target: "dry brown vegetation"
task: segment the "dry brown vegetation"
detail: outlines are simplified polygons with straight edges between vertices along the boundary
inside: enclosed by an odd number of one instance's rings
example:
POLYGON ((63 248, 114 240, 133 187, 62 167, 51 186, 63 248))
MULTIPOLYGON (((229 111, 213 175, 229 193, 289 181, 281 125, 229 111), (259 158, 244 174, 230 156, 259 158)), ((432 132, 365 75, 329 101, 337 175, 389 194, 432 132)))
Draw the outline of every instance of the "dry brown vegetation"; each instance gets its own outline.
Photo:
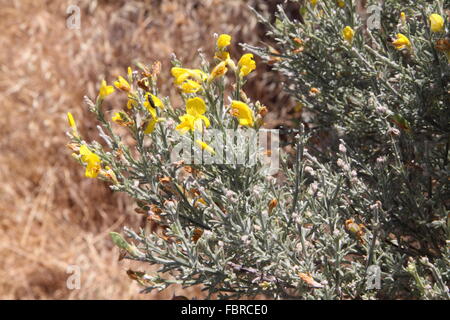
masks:
MULTIPOLYGON (((214 45, 213 32, 233 34, 235 46, 232 50, 236 55, 241 52, 235 43, 242 42, 257 44, 262 33, 258 28, 256 20, 245 5, 251 1, 214 0, 192 1, 185 0, 133 1, 70 1, 0 0, 0 70, 0 97, 1 105, 0 130, 0 299, 92 299, 167 298, 182 292, 179 288, 159 294, 140 295, 138 286, 127 277, 125 272, 130 266, 130 262, 118 261, 118 251, 112 244, 108 236, 109 231, 120 230, 124 224, 137 227, 142 219, 134 213, 133 206, 125 196, 111 193, 105 183, 84 178, 82 169, 70 158, 70 151, 65 147, 67 124, 65 118, 67 110, 73 113, 85 138, 95 138, 95 126, 83 103, 83 96, 95 97, 101 79, 105 78, 110 82, 135 60, 151 63, 159 59, 163 64, 163 74, 160 85, 162 92, 167 95, 174 95, 169 76, 169 55, 173 52, 189 67, 197 62, 197 49, 202 47, 207 54, 211 54, 214 45), (69 4, 78 4, 82 9, 80 30, 69 30, 66 26, 66 9, 69 4), (67 265, 81 265, 82 271, 81 290, 67 290, 67 265)), ((272 104, 280 91, 271 79, 259 77, 257 86, 253 86, 250 95, 272 104)), ((108 99, 108 105, 118 107, 119 100, 108 99)), ((199 297, 201 293, 192 291, 183 294, 199 297)), ((252 1, 260 5, 263 1, 252 1)), ((143 266, 131 266, 138 269, 143 266)))

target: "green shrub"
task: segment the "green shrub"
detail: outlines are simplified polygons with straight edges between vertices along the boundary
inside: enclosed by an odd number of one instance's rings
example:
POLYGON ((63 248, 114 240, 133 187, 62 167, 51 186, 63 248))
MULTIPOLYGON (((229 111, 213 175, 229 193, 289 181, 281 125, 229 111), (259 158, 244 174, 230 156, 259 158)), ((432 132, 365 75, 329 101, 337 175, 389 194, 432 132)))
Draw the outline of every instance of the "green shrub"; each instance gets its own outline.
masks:
MULTIPOLYGON (((450 233, 448 222, 449 68, 444 49, 444 32, 431 32, 428 16, 435 12, 444 17, 442 3, 430 5, 423 1, 408 2, 386 1, 381 11, 380 29, 369 30, 350 1, 310 1, 301 10, 303 23, 289 19, 280 6, 274 26, 265 20, 279 51, 247 47, 266 59, 286 77, 286 90, 298 99, 298 127, 283 131, 283 136, 292 136, 293 155, 287 145, 280 154, 278 172, 277 132, 271 131, 271 147, 251 139, 265 137, 262 127, 267 107, 249 99, 243 90, 247 76, 255 67, 251 54, 244 55, 237 64, 226 50, 230 39, 223 35, 219 37, 215 59, 208 59, 202 54, 201 69, 184 69, 174 56, 172 73, 186 109, 175 108, 159 94, 156 84, 160 70, 157 62, 151 67, 139 65, 141 72, 129 70, 127 79, 121 78, 114 84, 127 98, 127 105, 114 115, 111 123, 105 116, 104 101, 115 89, 103 83, 96 101, 85 100, 101 124, 99 131, 105 145, 83 141, 70 114, 69 119, 74 156, 86 169, 86 177, 98 177, 110 182, 113 190, 128 193, 138 204, 137 212, 147 215, 148 226, 138 231, 125 228, 125 237, 111 232, 112 239, 122 251, 122 257, 161 266, 158 272, 128 271, 129 276, 145 286, 144 291, 161 290, 175 283, 187 286, 201 284, 208 293, 223 298, 251 297, 262 294, 272 298, 317 299, 370 299, 409 298, 448 299, 449 261, 446 245, 450 233), (389 35, 403 33, 408 40, 396 35, 402 41, 389 42, 389 35), (400 9, 405 12, 406 20, 400 18, 400 9)), ((433 16, 439 27, 439 17, 433 16)))
POLYGON ((285 76, 287 91, 297 98, 302 113, 297 120, 306 124, 313 139, 307 144, 311 154, 318 159, 312 169, 320 170, 325 177, 310 178, 323 187, 328 184, 340 187, 335 196, 339 200, 326 210, 336 210, 340 223, 347 218, 361 222, 366 226, 370 245, 360 253, 366 265, 375 263, 382 271, 382 287, 376 296, 386 298, 448 298, 449 265, 448 250, 450 220, 448 216, 449 170, 450 70, 450 40, 448 32, 448 2, 445 8, 442 1, 385 1, 382 7, 376 1, 368 2, 367 12, 358 12, 354 2, 344 1, 337 5, 331 1, 317 1, 316 6, 310 3, 301 9, 304 23, 289 19, 280 5, 275 23, 271 25, 263 16, 259 18, 269 26, 269 33, 276 43, 276 50, 247 47, 269 61, 285 76))

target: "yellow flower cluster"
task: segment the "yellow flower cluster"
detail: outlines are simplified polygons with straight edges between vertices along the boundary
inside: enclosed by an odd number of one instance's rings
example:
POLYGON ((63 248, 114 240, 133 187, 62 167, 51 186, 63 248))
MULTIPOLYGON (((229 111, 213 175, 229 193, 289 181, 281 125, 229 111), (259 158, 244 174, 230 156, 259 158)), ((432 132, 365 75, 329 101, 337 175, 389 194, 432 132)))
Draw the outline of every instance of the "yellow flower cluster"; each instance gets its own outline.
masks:
MULTIPOLYGON (((185 93, 194 93, 201 92, 203 82, 210 83, 216 79, 225 75, 229 68, 236 70, 240 80, 256 69, 256 65, 253 54, 244 54, 238 61, 237 67, 230 57, 230 53, 224 50, 231 44, 231 36, 226 34, 221 34, 217 40, 217 51, 214 57, 221 61, 211 70, 209 75, 198 69, 188 69, 177 67, 172 68, 171 72, 175 80, 175 84, 185 93)), ((204 115, 206 111, 206 104, 202 98, 196 97, 186 100, 186 113, 178 119, 182 122, 175 128, 180 132, 184 133, 188 131, 202 130, 204 125, 209 128, 210 122, 204 115)), ((251 126, 255 123, 252 111, 245 103, 237 101, 233 101, 231 105, 231 114, 238 118, 239 124, 247 126, 251 126)))
MULTIPOLYGON (((430 30, 435 33, 439 33, 445 31, 445 21, 443 17, 438 14, 434 13, 429 16, 430 30)), ((392 43, 397 50, 411 49, 411 43, 408 37, 401 33, 398 33, 396 39, 392 43)), ((400 19, 403 25, 406 24, 407 18, 406 20, 406 15, 403 11, 400 14, 400 19)))
MULTIPOLYGON (((173 67, 171 71, 175 84, 183 93, 190 94, 202 94, 207 86, 217 79, 224 76, 230 69, 236 72, 239 82, 256 68, 256 64, 253 58, 253 54, 245 54, 238 60, 237 67, 226 48, 231 44, 231 36, 226 34, 222 34, 217 38, 215 58, 219 60, 218 64, 214 66, 209 74, 197 69, 189 69, 178 67, 173 67)), ((210 120, 206 117, 207 110, 207 106, 204 100, 200 96, 191 97, 186 100, 186 113, 179 117, 180 122, 175 129, 179 132, 183 134, 190 131, 202 131, 210 126, 210 120)), ((238 119, 241 126, 254 126, 254 117, 253 112, 249 106, 243 102, 239 101, 232 101, 230 108, 230 114, 238 119)), ((196 143, 204 150, 214 155, 214 149, 201 140, 196 140, 196 143)))
MULTIPOLYGON (((187 99, 186 106, 186 113, 178 118, 181 122, 176 128, 176 130, 183 134, 187 132, 196 130, 201 131, 203 130, 203 123, 207 129, 210 125, 210 120, 204 115, 206 111, 206 104, 203 99, 199 97, 187 99)), ((202 149, 212 154, 215 154, 215 150, 206 143, 198 139, 197 138, 196 142, 202 149)))
POLYGON ((256 69, 256 64, 254 60, 253 54, 245 54, 238 60, 238 69, 233 61, 230 57, 229 52, 225 51, 226 47, 230 45, 231 41, 231 35, 223 34, 218 37, 217 43, 217 47, 218 51, 216 52, 215 57, 220 60, 219 64, 214 67, 208 79, 209 82, 226 74, 228 70, 228 67, 235 71, 237 70, 240 78, 247 76, 251 72, 256 69))
MULTIPOLYGON (((207 92, 211 90, 214 80, 223 76, 231 69, 235 73, 236 79, 239 83, 239 88, 243 83, 243 78, 249 75, 256 67, 253 54, 248 53, 241 56, 236 65, 227 49, 231 43, 231 35, 222 34, 217 38, 215 57, 219 62, 213 67, 209 73, 199 69, 192 69, 176 66, 171 69, 171 73, 174 79, 174 84, 184 94, 185 104, 185 113, 178 117, 179 122, 174 129, 182 134, 197 131, 202 132, 212 125, 207 116, 208 106, 204 99, 207 92)), ((100 105, 106 97, 114 93, 116 89, 127 94, 127 110, 121 110, 113 113, 111 121, 121 126, 133 128, 136 124, 130 113, 132 108, 138 108, 141 104, 148 113, 144 120, 145 125, 144 134, 151 134, 155 129, 157 123, 166 120, 159 115, 165 108, 163 101, 157 96, 151 92, 149 85, 153 76, 144 66, 140 66, 145 71, 141 74, 145 77, 140 80, 136 79, 132 69, 128 66, 127 77, 118 76, 113 85, 108 85, 106 81, 102 80, 99 88, 97 104, 100 105)), ((75 156, 86 165, 85 176, 91 178, 96 178, 99 174, 113 181, 117 181, 114 172, 109 168, 102 169, 100 156, 90 150, 82 141, 81 146, 77 143, 74 149, 80 153, 75 156)), ((234 99, 229 106, 230 114, 237 119, 239 125, 251 127, 255 125, 255 118, 253 110, 245 103, 234 99)), ((69 111, 67 118, 73 137, 79 138, 77 128, 73 116, 69 111)), ((201 149, 215 155, 215 150, 204 141, 196 139, 196 143, 201 149)))
POLYGON ((188 69, 175 67, 171 69, 172 76, 175 78, 175 85, 179 87, 184 93, 195 93, 202 89, 202 83, 207 79, 207 75, 202 71, 198 69, 188 69))
MULTIPOLYGON (((100 157, 91 151, 89 149, 84 143, 78 149, 78 145, 72 149, 78 150, 81 161, 86 164, 85 176, 91 178, 97 177, 101 169, 101 164, 100 166, 101 161, 100 157)), ((77 127, 72 113, 68 112, 67 117, 68 123, 72 130, 72 134, 77 137, 78 137, 77 127)), ((77 157, 79 156, 74 155, 77 157)))
MULTIPOLYGON (((164 109, 164 105, 162 101, 156 96, 149 92, 145 92, 145 101, 143 104, 149 113, 151 117, 144 131, 145 134, 149 134, 153 132, 156 124, 159 122, 164 120, 164 118, 159 118, 157 112, 156 108, 164 109)), ((115 87, 122 91, 128 93, 127 109, 131 109, 138 106, 138 98, 137 94, 133 89, 132 85, 128 82, 133 80, 133 71, 129 66, 127 72, 128 76, 128 81, 124 78, 121 76, 118 77, 118 80, 114 82, 115 87)), ((115 113, 113 117, 112 116, 112 121, 120 125, 127 126, 133 123, 124 119, 125 113, 121 113, 115 113)))
MULTIPOLYGON (((430 26, 430 30, 435 33, 437 33, 445 31, 445 21, 443 17, 438 14, 434 13, 429 16, 430 26)), ((397 50, 401 50, 406 49, 411 50, 412 46, 410 39, 402 33, 398 33, 396 37, 392 42, 392 44, 397 50)), ((350 26, 346 26, 342 31, 342 36, 344 40, 351 44, 354 38, 355 32, 350 26)), ((406 19, 406 15, 403 11, 400 14, 400 20, 403 25, 405 25, 407 20, 406 19)), ((345 6, 345 1, 338 1, 338 5, 341 7, 345 6)), ((311 1, 312 4, 315 5, 317 1, 311 1)))

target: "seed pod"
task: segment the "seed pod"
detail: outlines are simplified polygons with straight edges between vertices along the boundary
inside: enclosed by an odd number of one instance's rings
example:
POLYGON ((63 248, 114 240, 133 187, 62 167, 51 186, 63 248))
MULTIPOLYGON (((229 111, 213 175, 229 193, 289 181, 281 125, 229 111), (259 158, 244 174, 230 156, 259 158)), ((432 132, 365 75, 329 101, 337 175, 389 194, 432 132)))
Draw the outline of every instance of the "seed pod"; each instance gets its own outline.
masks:
POLYGON ((199 228, 195 228, 193 232, 192 240, 194 243, 198 243, 197 242, 202 235, 204 231, 202 230, 204 229, 199 228))
POLYGON ((273 210, 277 205, 278 204, 278 200, 277 199, 273 199, 269 202, 268 206, 268 210, 269 214, 271 214, 273 210))
POLYGON ((314 280, 310 274, 299 272, 298 275, 302 281, 306 283, 309 287, 314 288, 323 288, 323 285, 314 280))

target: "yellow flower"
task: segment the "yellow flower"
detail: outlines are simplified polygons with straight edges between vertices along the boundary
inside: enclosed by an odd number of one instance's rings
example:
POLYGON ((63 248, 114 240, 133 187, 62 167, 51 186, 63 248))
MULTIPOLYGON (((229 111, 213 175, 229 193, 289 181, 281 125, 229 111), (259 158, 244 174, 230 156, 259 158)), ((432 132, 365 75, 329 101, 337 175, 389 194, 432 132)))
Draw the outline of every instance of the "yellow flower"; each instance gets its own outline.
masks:
POLYGON ((310 0, 310 2, 314 7, 316 5, 318 0, 310 0))
POLYGON ((354 31, 350 26, 346 26, 342 31, 343 38, 348 42, 351 43, 353 41, 354 35, 354 31))
POLYGON ((226 61, 230 59, 230 55, 229 52, 223 51, 219 51, 215 53, 215 58, 220 59, 218 60, 226 61))
POLYGON ((160 99, 156 96, 150 93, 146 93, 145 95, 145 99, 144 106, 152 113, 154 109, 152 105, 149 100, 150 99, 151 99, 154 106, 161 109, 164 109, 164 105, 160 99))
POLYGON ((406 23, 406 16, 405 12, 401 12, 400 15, 401 22, 404 24, 406 23))
POLYGON ((100 163, 101 163, 100 157, 94 153, 90 151, 88 147, 85 145, 81 145, 80 147, 79 154, 80 152, 82 162, 86 163, 87 164, 85 174, 86 177, 91 178, 96 178, 98 175, 101 169, 100 163))
POLYGON ((133 72, 131 68, 132 67, 128 67, 127 72, 128 81, 131 82, 133 81, 133 74, 132 74, 133 72))
POLYGON ((134 95, 130 94, 128 95, 127 108, 130 109, 137 106, 138 104, 138 103, 134 95))
POLYGON ((69 112, 68 111, 67 116, 68 122, 70 127, 71 127, 74 132, 78 131, 77 130, 77 127, 74 119, 72 114, 69 112))
POLYGON ((207 79, 207 75, 202 71, 198 69, 189 69, 177 67, 173 67, 171 70, 171 74, 175 79, 175 84, 186 93, 194 93, 201 89, 201 83, 207 79), (198 84, 194 84, 195 81, 198 84))
POLYGON ((116 112, 112 118, 112 122, 113 121, 117 123, 119 123, 123 122, 123 120, 120 114, 121 113, 116 112))
POLYGON ((253 54, 249 53, 248 54, 244 54, 240 59, 238 63, 238 64, 240 71, 240 77, 242 77, 246 76, 251 72, 256 69, 256 64, 254 60, 253 59, 253 54))
POLYGON ((209 82, 221 76, 225 75, 228 70, 227 67, 227 62, 225 61, 223 61, 218 64, 218 65, 214 67, 208 79, 209 82))
POLYGON ((191 98, 187 100, 186 105, 186 114, 179 117, 181 122, 176 128, 177 131, 184 133, 190 130, 192 131, 197 130, 202 131, 202 121, 206 127, 210 126, 210 120, 203 115, 206 111, 206 105, 204 101, 199 97, 194 97, 196 98, 191 98))
POLYGON ((115 91, 114 87, 112 86, 107 85, 106 81, 104 80, 102 80, 100 89, 99 90, 99 95, 100 99, 104 99, 107 96, 111 94, 115 91))
POLYGON ((206 111, 206 105, 203 99, 199 97, 194 97, 196 98, 191 98, 187 100, 186 105, 186 112, 196 117, 203 115, 206 111))
POLYGON ((343 0, 338 0, 336 1, 338 6, 341 8, 345 7, 345 1, 343 0))
POLYGON ((112 118, 111 118, 113 122, 117 123, 119 125, 123 126, 127 126, 133 123, 128 120, 130 119, 126 119, 122 116, 127 116, 122 112, 117 112, 115 113, 114 114, 112 118))
MULTIPOLYGON (((181 116, 179 118, 180 122, 181 121, 179 125, 177 125, 176 130, 183 134, 190 130, 190 131, 194 131, 196 129, 201 129, 202 128, 198 128, 198 121, 196 124, 196 119, 193 115, 185 114, 181 116)), ((200 122, 200 127, 201 125, 201 120, 200 122)))
POLYGON ((84 144, 80 146, 79 152, 81 156, 81 160, 86 163, 89 162, 100 162, 100 158, 96 154, 89 150, 89 148, 85 145, 84 144))
POLYGON ((144 129, 144 134, 150 134, 154 131, 156 124, 156 123, 160 122, 158 120, 158 118, 152 118, 148 124, 145 130, 144 129))
POLYGON ((442 32, 444 29, 444 18, 438 14, 431 14, 429 18, 431 26, 431 30, 434 32, 442 32))
POLYGON ((162 121, 163 119, 156 116, 154 116, 149 122, 145 130, 144 129, 144 134, 151 134, 154 130, 157 123, 162 121))
POLYGON ((117 81, 114 82, 114 85, 119 89, 128 92, 131 90, 131 87, 127 80, 126 80, 121 76, 119 76, 117 81))
POLYGON ((231 106, 231 114, 237 118, 238 118, 239 122, 240 125, 247 126, 253 126, 254 122, 254 118, 253 113, 249 106, 246 104, 240 101, 233 100, 231 106))
POLYGON ((394 45, 397 50, 401 50, 407 47, 408 48, 409 48, 411 47, 411 43, 409 39, 404 35, 400 33, 397 34, 397 39, 392 42, 393 46, 394 45))
POLYGON ((156 96, 150 93, 146 93, 145 98, 146 96, 146 102, 145 100, 144 105, 151 115, 151 119, 147 125, 145 130, 144 131, 145 134, 149 134, 153 132, 157 123, 163 120, 164 120, 164 118, 160 118, 157 116, 157 112, 155 108, 153 107, 161 108, 159 109, 164 109, 164 105, 162 101, 156 96), (151 105, 150 100, 151 98, 152 103, 151 105))
POLYGON ((175 79, 175 83, 178 85, 182 84, 184 81, 190 78, 193 80, 200 82, 204 81, 207 77, 207 75, 202 71, 198 69, 189 69, 177 67, 173 67, 171 70, 171 74, 175 79))
POLYGON ((217 43, 217 47, 221 50, 230 45, 231 41, 231 36, 227 34, 221 34, 218 38, 217 43))
POLYGON ((68 111, 67 116, 68 121, 70 128, 71 126, 72 131, 72 135, 75 137, 79 137, 79 136, 76 124, 72 114, 69 112, 68 111))
POLYGON ((202 87, 198 82, 188 79, 182 83, 180 87, 183 93, 195 93, 199 91, 202 87))
POLYGON ((201 147, 201 149, 206 151, 209 152, 209 153, 214 155, 215 154, 215 150, 210 146, 206 143, 200 140, 201 139, 196 139, 198 140, 195 140, 197 144, 201 147))

